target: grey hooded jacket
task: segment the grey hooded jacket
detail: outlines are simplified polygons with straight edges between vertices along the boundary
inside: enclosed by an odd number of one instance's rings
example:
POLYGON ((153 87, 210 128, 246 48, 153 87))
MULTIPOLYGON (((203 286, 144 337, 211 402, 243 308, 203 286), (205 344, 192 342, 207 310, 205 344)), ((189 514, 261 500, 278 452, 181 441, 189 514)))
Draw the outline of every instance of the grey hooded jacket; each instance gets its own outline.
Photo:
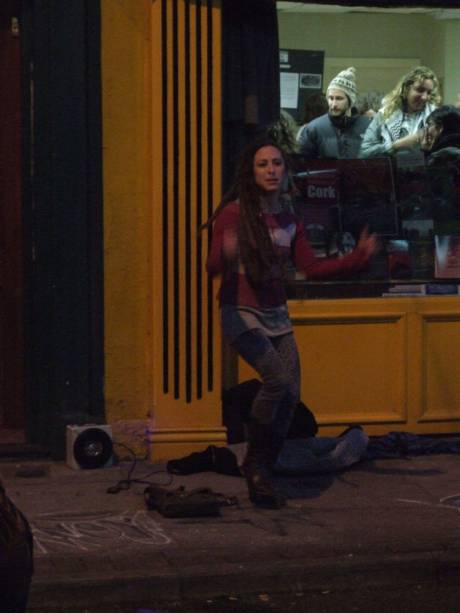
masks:
MULTIPOLYGON (((396 111, 386 120, 381 109, 374 117, 364 135, 359 156, 360 158, 380 157, 392 154, 391 153, 393 142, 405 135, 401 131, 402 122, 404 117, 402 111, 396 111)), ((415 127, 416 130, 423 129, 427 118, 436 107, 428 103, 424 110, 420 115, 420 121, 415 127)), ((419 146, 407 151, 410 153, 415 151, 419 151, 419 146)))

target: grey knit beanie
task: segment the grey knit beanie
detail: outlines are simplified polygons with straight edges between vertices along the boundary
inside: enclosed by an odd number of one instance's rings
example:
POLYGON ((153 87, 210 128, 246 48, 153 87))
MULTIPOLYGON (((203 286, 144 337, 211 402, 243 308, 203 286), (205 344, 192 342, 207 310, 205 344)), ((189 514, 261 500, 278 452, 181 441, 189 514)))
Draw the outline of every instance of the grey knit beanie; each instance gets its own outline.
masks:
POLYGON ((327 92, 331 89, 338 89, 343 91, 349 98, 352 106, 354 106, 356 101, 357 96, 356 77, 356 70, 354 67, 350 67, 345 70, 341 71, 337 76, 333 78, 328 87, 327 92))

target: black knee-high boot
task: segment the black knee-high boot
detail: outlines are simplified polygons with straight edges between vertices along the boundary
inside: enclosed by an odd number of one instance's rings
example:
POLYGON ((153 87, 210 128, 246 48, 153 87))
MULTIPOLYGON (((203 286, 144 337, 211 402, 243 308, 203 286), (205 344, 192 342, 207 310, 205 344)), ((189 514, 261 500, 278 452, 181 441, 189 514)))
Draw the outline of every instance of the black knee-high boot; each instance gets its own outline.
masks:
POLYGON ((273 469, 275 465, 284 443, 285 437, 279 433, 272 431, 271 434, 270 446, 268 455, 269 459, 269 468, 273 469))
POLYGON ((273 439, 273 434, 269 425, 251 421, 248 425, 247 429, 248 435, 248 447, 246 457, 242 466, 242 471, 247 483, 250 500, 254 505, 267 508, 281 508, 286 503, 285 498, 275 491, 271 482, 270 477, 271 468, 273 464, 273 451, 272 447, 273 439))

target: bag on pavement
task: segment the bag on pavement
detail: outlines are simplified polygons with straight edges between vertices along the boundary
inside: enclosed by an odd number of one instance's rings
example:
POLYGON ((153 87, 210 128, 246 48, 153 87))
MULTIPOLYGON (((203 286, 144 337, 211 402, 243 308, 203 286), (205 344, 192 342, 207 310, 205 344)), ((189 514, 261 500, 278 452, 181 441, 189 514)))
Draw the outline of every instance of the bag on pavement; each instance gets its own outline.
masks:
POLYGON ((209 488, 196 488, 188 491, 183 485, 174 490, 170 490, 154 485, 150 485, 144 491, 144 495, 147 506, 149 510, 157 510, 162 516, 170 518, 193 517, 216 516, 221 515, 221 507, 235 504, 235 500, 224 496, 215 492, 209 488))

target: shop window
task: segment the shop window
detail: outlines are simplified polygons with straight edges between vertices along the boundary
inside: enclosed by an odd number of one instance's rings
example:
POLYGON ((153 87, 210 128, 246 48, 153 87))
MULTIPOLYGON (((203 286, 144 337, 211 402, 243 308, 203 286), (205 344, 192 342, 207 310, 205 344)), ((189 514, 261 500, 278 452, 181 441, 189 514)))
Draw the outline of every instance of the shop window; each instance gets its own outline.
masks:
MULTIPOLYGON (((391 156, 368 159, 304 159, 297 153, 294 157, 293 181, 294 185, 293 205, 302 220, 318 257, 341 257, 354 247, 362 228, 366 226, 378 235, 381 248, 369 267, 350 279, 335 279, 322 282, 310 282, 293 270, 289 283, 290 298, 393 296, 458 293, 460 282, 460 164, 428 166, 423 156, 391 156)), ((356 69, 359 100, 376 110, 383 96, 395 86, 400 77, 417 65, 430 66, 438 76, 443 104, 456 104, 460 93, 460 42, 456 33, 460 24, 460 8, 452 9, 449 5, 434 7, 427 6, 379 8, 363 5, 353 7, 346 3, 277 2, 280 46, 281 100, 283 113, 290 113, 296 124, 292 130, 300 128, 302 113, 301 105, 307 91, 325 93, 329 82, 339 71, 353 65, 356 69), (298 95, 296 99, 294 83, 298 73, 298 95), (303 59, 310 65, 297 65, 303 59)))

